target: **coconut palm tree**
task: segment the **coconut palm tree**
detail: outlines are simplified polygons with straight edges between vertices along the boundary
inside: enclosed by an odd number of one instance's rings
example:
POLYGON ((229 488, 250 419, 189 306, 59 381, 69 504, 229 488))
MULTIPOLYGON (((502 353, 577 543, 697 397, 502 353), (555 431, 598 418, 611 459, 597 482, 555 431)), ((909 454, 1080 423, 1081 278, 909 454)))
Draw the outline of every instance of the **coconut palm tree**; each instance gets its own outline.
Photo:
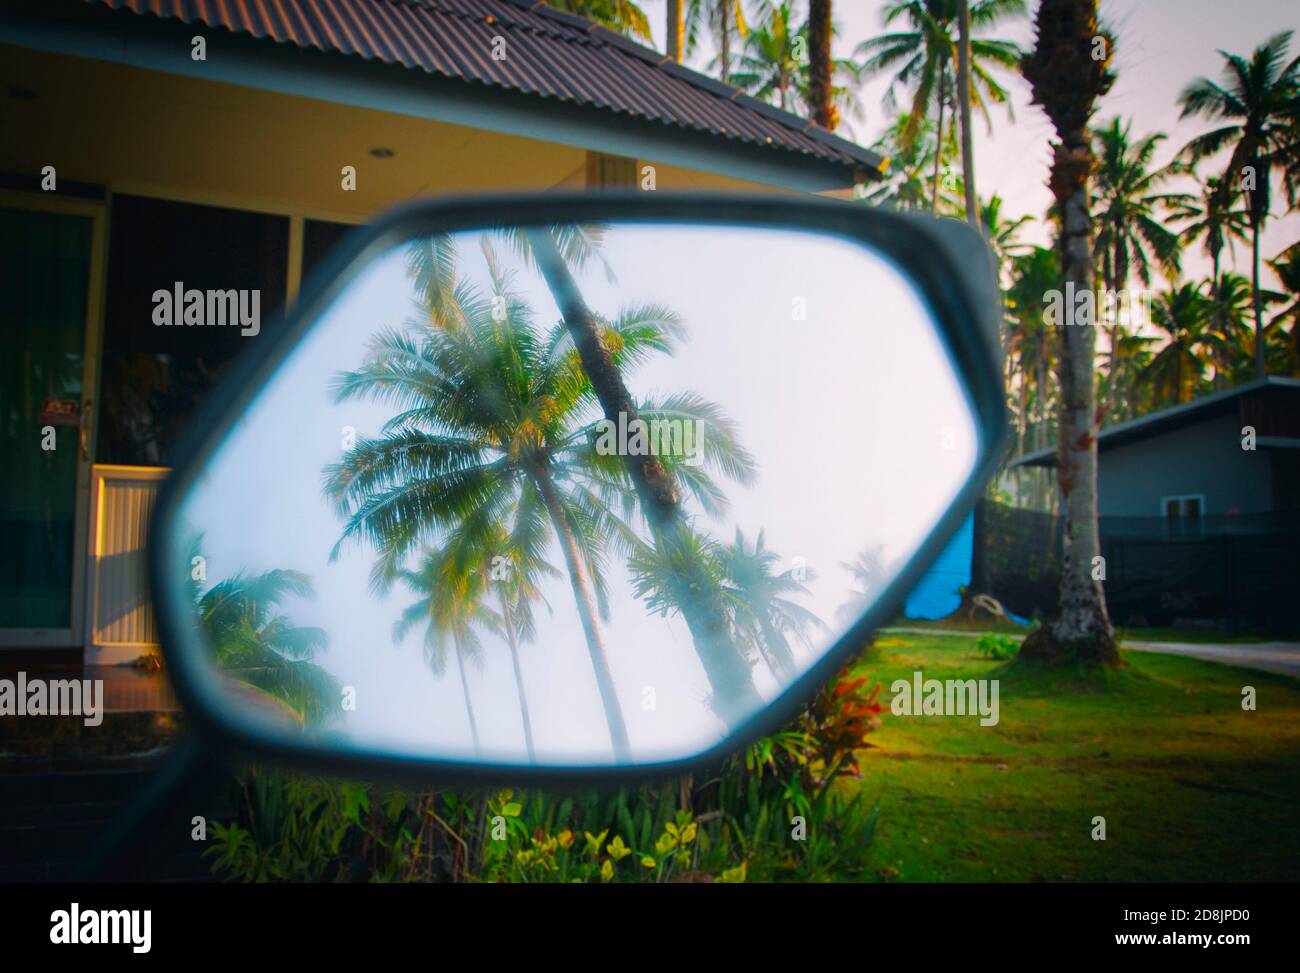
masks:
POLYGON ((749 28, 745 17, 742 0, 687 0, 685 19, 686 53, 691 55, 697 49, 703 33, 709 33, 717 46, 719 75, 723 83, 730 83, 732 42, 736 39, 743 39, 748 33, 749 28))
POLYGON ((825 626, 815 614, 791 598, 810 593, 792 569, 775 571, 780 556, 766 548, 762 530, 752 545, 738 528, 732 545, 723 545, 702 532, 692 529, 682 543, 672 548, 641 543, 634 547, 629 560, 635 594, 644 599, 649 611, 662 615, 685 615, 690 605, 705 595, 723 606, 734 642, 748 657, 760 657, 780 684, 788 683, 798 672, 790 638, 811 648, 811 633, 825 626), (695 580, 688 586, 682 578, 693 574, 695 580))
MULTIPOLYGON (((1221 273, 1218 277, 1204 280, 1203 290, 1209 304, 1210 330, 1218 339, 1204 346, 1206 362, 1214 368, 1213 385, 1217 388, 1225 388, 1249 379, 1253 372, 1253 334, 1251 324, 1253 312, 1253 293, 1249 279, 1238 273, 1221 273)), ((1265 292, 1266 301, 1271 296, 1271 292, 1265 292)))
MULTIPOLYGON (((698 597, 679 600, 697 654, 713 688, 712 704, 718 716, 731 726, 747 718, 761 704, 744 657, 733 642, 724 607, 715 594, 703 564, 696 568, 688 555, 694 544, 694 533, 683 504, 685 484, 708 511, 719 507, 723 499, 711 482, 701 482, 699 471, 672 458, 644 454, 613 457, 605 472, 625 476, 639 502, 639 510, 663 557, 681 566, 683 591, 698 591, 698 597)), ((562 250, 567 234, 554 228, 525 231, 529 254, 546 283, 559 310, 582 372, 602 410, 606 422, 631 424, 652 416, 656 406, 637 402, 628 389, 619 359, 602 323, 587 304, 562 250)), ((713 432, 705 441, 705 462, 716 462, 725 474, 742 483, 752 479, 755 465, 740 445, 733 425, 721 410, 692 395, 667 398, 661 408, 674 416, 695 416, 713 432)))
MULTIPOLYGON (((886 175, 865 198, 870 203, 902 210, 914 211, 929 210, 947 211, 956 206, 955 196, 941 195, 936 201, 931 198, 932 188, 928 174, 935 163, 936 147, 934 140, 934 124, 928 120, 921 123, 917 137, 909 143, 903 141, 902 135, 910 123, 910 117, 905 113, 898 116, 872 147, 890 161, 886 175)), ((943 147, 942 164, 950 166, 956 151, 955 143, 950 137, 943 147)))
POLYGON ((841 562, 840 566, 850 574, 854 586, 851 590, 847 601, 836 612, 844 620, 853 620, 860 616, 868 605, 878 597, 888 579, 882 547, 878 544, 869 546, 861 551, 849 562, 841 562))
POLYGON ((787 1, 773 7, 767 21, 750 30, 736 59, 736 67, 731 76, 731 82, 755 97, 764 100, 773 100, 783 110, 794 110, 799 93, 801 75, 806 71, 806 64, 799 57, 807 42, 806 28, 799 28, 794 24, 792 5, 787 1))
POLYGON ((802 581, 815 578, 810 570, 801 579, 793 568, 782 571, 775 570, 781 558, 765 546, 765 534, 761 529, 752 546, 737 527, 733 543, 720 549, 720 555, 734 625, 742 640, 758 650, 779 682, 788 682, 798 673, 790 641, 792 637, 808 648, 812 646, 811 633, 825 627, 817 615, 791 598, 796 595, 808 596, 810 592, 802 581))
MULTIPOLYGON (((946 114, 957 92, 958 0, 891 0, 881 15, 886 29, 901 21, 907 25, 907 30, 890 31, 862 42, 855 50, 855 57, 863 58, 862 73, 868 76, 895 69, 885 105, 891 114, 897 109, 897 87, 910 91, 909 124, 902 133, 901 144, 908 145, 916 138, 922 120, 931 117, 932 105, 940 144, 947 137, 946 114)), ((969 95, 972 109, 980 111, 991 131, 990 102, 1010 106, 1008 93, 991 74, 992 67, 1016 68, 1021 52, 1014 42, 972 36, 969 95)), ((973 32, 988 29, 1007 17, 1025 13, 1025 0, 974 0, 969 12, 973 32)), ((937 208, 939 177, 939 159, 934 160, 932 200, 937 208)))
MULTIPOLYGON (((1097 451, 1098 419, 1095 408, 1093 372, 1095 335, 1093 327, 1057 327, 1058 393, 1057 479, 1066 515, 1057 602, 1052 616, 1023 642, 1020 659, 1105 665, 1119 664, 1116 642, 1096 570, 1100 553, 1097 498, 1097 451)), ((1064 282, 1078 294, 1092 289, 1095 279, 1091 237, 1089 177, 1095 163, 1088 124, 1098 101, 1114 81, 1110 66, 1115 40, 1098 25, 1096 0, 1041 0, 1035 16, 1035 48, 1024 60, 1022 70, 1031 87, 1034 100, 1048 114, 1057 135, 1049 181, 1060 226, 1059 248, 1064 282)))
POLYGON ((1300 375, 1300 243, 1295 243, 1268 263, 1281 283, 1284 293, 1278 296, 1285 305, 1276 313, 1268 326, 1275 339, 1274 343, 1278 350, 1278 368, 1285 374, 1300 375), (1290 330, 1283 332, 1282 325, 1290 320, 1290 330))
POLYGON ((1246 210, 1235 206, 1235 196, 1220 177, 1209 177, 1203 182, 1199 198, 1190 196, 1174 203, 1172 215, 1174 221, 1186 223, 1179 233, 1184 246, 1202 239, 1204 251, 1212 260, 1213 269, 1211 279, 1218 280, 1221 270, 1221 258, 1225 245, 1235 258, 1234 242, 1249 243, 1249 216, 1246 210))
POLYGON ((1251 232, 1255 345, 1254 356, 1257 375, 1262 377, 1266 370, 1262 291, 1260 281, 1260 233, 1269 215, 1272 174, 1275 167, 1281 170, 1289 205, 1296 204, 1296 159, 1300 152, 1300 57, 1286 61, 1292 31, 1276 34, 1254 50, 1250 59, 1220 51, 1224 63, 1221 83, 1202 77, 1191 82, 1180 95, 1181 118, 1196 116, 1221 124, 1188 142, 1182 152, 1193 163, 1227 150, 1231 152, 1221 178, 1224 186, 1245 191, 1251 232))
POLYGON ((1003 213, 1004 199, 996 193, 986 200, 980 201, 980 219, 984 238, 994 253, 998 265, 1000 278, 1009 265, 1011 258, 1027 249, 1028 245, 1020 242, 1019 235, 1025 226, 1033 220, 1026 214, 1014 219, 1005 218, 1003 213))
POLYGON ((1154 169, 1151 163, 1166 134, 1156 132, 1134 140, 1130 124, 1117 116, 1092 133, 1099 162, 1093 181, 1094 247, 1100 255, 1103 286, 1112 291, 1125 289, 1132 275, 1149 287, 1153 262, 1169 279, 1177 276, 1181 254, 1181 238, 1165 226, 1160 216, 1179 211, 1193 200, 1188 194, 1157 191, 1162 183, 1187 171, 1177 163, 1154 169))
MULTIPOLYGON (((796 26, 792 5, 787 2, 773 7, 761 25, 751 28, 745 39, 731 76, 732 83, 758 98, 772 100, 785 110, 813 116, 811 96, 811 68, 807 53, 809 25, 796 26)), ((854 89, 860 81, 856 65, 849 59, 831 59, 831 99, 838 126, 844 117, 862 118, 862 107, 854 89)), ((838 30, 832 24, 832 34, 838 37, 838 30)))
POLYGON ((298 571, 278 569, 258 574, 238 573, 201 592, 196 582, 190 582, 196 620, 217 667, 233 677, 267 693, 291 707, 301 721, 316 722, 338 713, 339 685, 329 673, 311 660, 328 646, 328 638, 322 628, 297 626, 275 609, 288 597, 311 598, 314 590, 308 576, 298 571))
POLYGON ((652 43, 653 39, 648 17, 642 8, 631 0, 548 0, 549 5, 590 19, 616 32, 652 43))
POLYGON ((672 61, 681 64, 685 53, 685 8, 683 0, 666 0, 666 52, 672 61))
POLYGON ((422 553, 415 569, 400 569, 396 579, 418 598, 403 610, 393 628, 393 640, 400 643, 416 625, 424 624, 425 632, 422 644, 425 661, 437 677, 445 673, 449 648, 455 657, 467 719, 475 752, 480 751, 480 738, 466 673, 466 660, 477 667, 482 667, 483 647, 480 632, 484 629, 500 629, 501 619, 486 602, 488 594, 487 574, 462 562, 453 550, 429 548, 422 553))
POLYGON ((812 120, 828 130, 835 130, 839 123, 839 116, 834 97, 834 61, 832 53, 832 43, 834 32, 832 17, 832 0, 809 0, 809 11, 807 28, 808 48, 808 87, 807 100, 812 120))
MULTIPOLYGON (((494 301, 473 282, 456 278, 453 248, 447 240, 415 248, 411 271, 438 303, 422 307, 427 320, 375 333, 362 366, 335 378, 336 399, 367 398, 398 410, 375 438, 360 438, 340 462, 325 469, 326 488, 346 523, 335 553, 346 543, 365 538, 380 552, 372 580, 396 578, 408 553, 442 532, 458 531, 478 540, 480 550, 492 550, 494 528, 508 515, 529 526, 533 546, 556 539, 563 556, 617 759, 630 756, 626 730, 601 631, 606 602, 606 551, 628 531, 612 505, 632 503, 621 457, 599 455, 594 447, 596 394, 564 323, 543 331, 484 241, 494 301)), ((675 314, 660 305, 628 307, 614 320, 594 322, 612 368, 632 367, 651 354, 669 351, 682 329, 675 314)), ((692 468, 664 456, 678 485, 710 510, 720 506, 722 494, 710 474, 720 470, 744 475, 753 462, 721 431, 705 439, 702 465, 692 468)), ((670 400, 677 416, 725 428, 725 416, 696 396, 670 400)), ((560 233, 557 250, 575 254, 591 243, 584 230, 560 233)), ((629 407, 654 416, 661 403, 641 402, 629 407)))
POLYGON ((1184 283, 1175 289, 1158 295, 1153 304, 1151 323, 1168 337, 1165 346, 1153 356, 1141 373, 1139 380, 1152 389, 1158 406, 1176 405, 1190 400, 1204 374, 1206 361, 1200 351, 1215 349, 1223 340, 1210 329, 1212 318, 1211 303, 1196 284, 1184 283))
MULTIPOLYGON (((1170 279, 1177 277, 1182 248, 1179 235, 1165 226, 1160 217, 1190 201, 1188 194, 1159 192, 1159 185, 1185 172, 1185 167, 1176 163, 1157 169, 1151 163, 1166 135, 1156 132, 1135 140, 1131 133, 1131 125, 1116 117, 1092 133, 1099 162, 1093 182, 1094 246, 1101 257, 1101 281, 1108 295, 1117 298, 1126 293, 1130 277, 1135 276, 1145 286, 1150 286, 1152 262, 1170 279)), ((1104 322, 1109 341, 1107 367, 1101 386, 1102 415, 1108 414, 1113 398, 1119 393, 1120 348, 1126 325, 1118 319, 1104 322)))

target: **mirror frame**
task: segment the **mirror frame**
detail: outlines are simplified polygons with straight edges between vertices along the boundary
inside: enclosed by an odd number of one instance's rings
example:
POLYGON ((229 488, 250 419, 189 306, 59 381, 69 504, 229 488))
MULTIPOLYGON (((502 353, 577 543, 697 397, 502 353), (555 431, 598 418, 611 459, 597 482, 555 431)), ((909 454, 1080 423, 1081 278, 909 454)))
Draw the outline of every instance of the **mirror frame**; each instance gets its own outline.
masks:
POLYGON ((903 214, 846 201, 819 198, 634 192, 590 194, 533 194, 423 200, 397 208, 349 234, 308 278, 294 303, 266 333, 266 342, 239 353, 228 374, 197 412, 176 447, 174 469, 162 488, 150 525, 149 562, 153 601, 168 675, 203 747, 329 774, 427 784, 620 784, 677 775, 716 765, 734 751, 788 721, 899 606, 972 509, 983 486, 1000 461, 1006 428, 999 327, 1002 306, 992 254, 976 230, 957 220, 903 214), (510 226, 603 222, 654 224, 728 225, 798 231, 833 236, 868 247, 905 273, 932 315, 971 409, 978 438, 975 463, 954 499, 922 544, 862 616, 809 668, 767 705, 719 742, 690 758, 633 765, 529 765, 434 759, 390 753, 327 750, 267 736, 255 721, 223 707, 205 666, 183 585, 168 579, 167 565, 172 527, 195 476, 282 363, 333 302, 370 261, 415 236, 481 230, 503 224, 502 213, 510 226))

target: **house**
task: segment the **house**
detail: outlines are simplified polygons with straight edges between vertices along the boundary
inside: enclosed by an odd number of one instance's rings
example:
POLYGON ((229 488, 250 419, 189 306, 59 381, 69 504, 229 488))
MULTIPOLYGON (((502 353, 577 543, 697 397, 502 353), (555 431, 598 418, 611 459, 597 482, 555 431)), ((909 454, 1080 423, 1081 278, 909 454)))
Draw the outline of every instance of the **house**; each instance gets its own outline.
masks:
MULTIPOLYGON (((1098 499, 1103 581, 1109 611, 1116 624, 1194 626, 1293 637, 1300 633, 1300 606, 1294 596, 1300 576, 1300 379, 1269 376, 1101 430, 1098 441, 1098 499)), ((986 504, 976 511, 975 583, 1022 615, 1043 614, 1053 605, 1061 526, 1060 517, 986 504)), ((1012 465, 1055 466, 1055 450, 1044 449, 1023 456, 1012 465)))
POLYGON ((176 434, 237 352, 248 347, 348 227, 415 195, 566 188, 796 192, 847 195, 884 168, 875 153, 696 73, 587 20, 526 0, 0 0, 0 247, 0 449, 6 460, 0 488, 0 646, 98 665, 127 662, 157 642, 142 564, 148 519, 176 434), (240 296, 226 311, 251 313, 242 297, 255 295, 260 321, 240 328, 155 328, 155 294, 173 289, 240 296))
MULTIPOLYGON (((1162 518, 1173 527, 1184 521, 1300 510, 1300 379, 1269 376, 1101 430, 1098 440, 1098 509, 1102 518, 1162 518)), ((1026 454, 1012 466, 1055 466, 1054 447, 1026 454)))

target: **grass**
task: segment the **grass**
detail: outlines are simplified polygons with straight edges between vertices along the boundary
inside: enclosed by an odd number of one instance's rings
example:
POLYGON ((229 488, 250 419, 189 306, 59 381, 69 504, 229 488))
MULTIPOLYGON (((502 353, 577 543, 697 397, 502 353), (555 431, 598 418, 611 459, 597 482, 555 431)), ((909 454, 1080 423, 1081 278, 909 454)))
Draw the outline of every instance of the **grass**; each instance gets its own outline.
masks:
POLYGON ((861 671, 884 684, 882 699, 890 698, 890 683, 921 669, 927 678, 999 678, 1000 722, 981 728, 977 717, 898 717, 887 711, 866 755, 861 783, 881 814, 872 856, 878 879, 907 881, 1293 881, 1300 877, 1300 846, 1294 839, 1300 805, 1300 680, 1174 656, 1125 651, 1123 668, 1114 672, 1049 671, 981 659, 969 637, 882 636, 861 665, 861 671), (1257 688, 1258 710, 1241 710, 1242 686, 1257 688), (1106 818, 1106 841, 1091 839, 1094 815, 1106 818))

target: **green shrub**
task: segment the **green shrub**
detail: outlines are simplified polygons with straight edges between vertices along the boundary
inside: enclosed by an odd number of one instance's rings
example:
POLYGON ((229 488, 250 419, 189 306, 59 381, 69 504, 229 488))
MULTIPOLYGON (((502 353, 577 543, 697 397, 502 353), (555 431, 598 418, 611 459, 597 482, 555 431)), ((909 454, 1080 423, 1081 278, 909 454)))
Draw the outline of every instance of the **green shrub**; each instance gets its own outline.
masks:
POLYGON ((813 881, 854 876, 865 868, 877 814, 863 805, 861 792, 849 798, 835 783, 842 777, 861 775, 856 752, 878 724, 879 689, 845 671, 829 682, 791 725, 750 745, 713 772, 647 786, 567 794, 511 790, 417 793, 310 777, 288 777, 253 768, 238 781, 239 820, 213 824, 213 846, 207 852, 217 876, 234 881, 723 882, 782 879, 813 881))
POLYGON ((1005 635, 987 634, 978 638, 977 649, 983 657, 997 661, 1013 659, 1018 652, 1019 644, 1014 638, 1005 635))

